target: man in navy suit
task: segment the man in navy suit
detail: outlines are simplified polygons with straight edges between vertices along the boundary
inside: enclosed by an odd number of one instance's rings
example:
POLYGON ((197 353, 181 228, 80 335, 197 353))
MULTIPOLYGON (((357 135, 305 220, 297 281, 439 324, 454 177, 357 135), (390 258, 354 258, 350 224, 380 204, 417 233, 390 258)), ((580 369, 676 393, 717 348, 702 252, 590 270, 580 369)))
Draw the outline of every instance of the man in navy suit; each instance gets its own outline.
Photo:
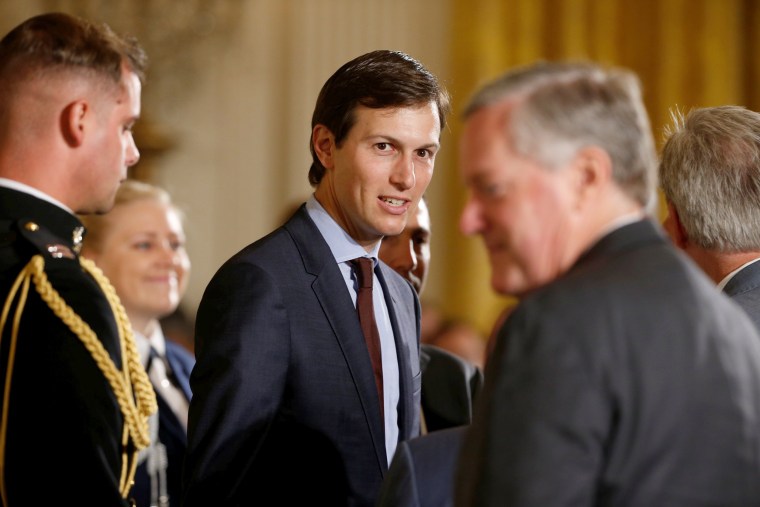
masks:
POLYGON ((449 105, 448 95, 432 74, 406 54, 380 49, 360 56, 338 68, 322 87, 312 119, 310 182, 316 191, 283 226, 234 255, 214 276, 203 295, 196 319, 196 366, 191 376, 192 398, 190 410, 184 505, 372 505, 398 442, 418 435, 420 422, 419 302, 412 286, 376 257, 383 236, 399 234, 430 181, 449 105), (351 260, 363 257, 372 258, 374 311, 379 335, 381 363, 374 369, 355 305, 358 286, 351 260))
POLYGON ((465 109, 459 164, 469 194, 459 222, 464 233, 481 235, 491 263, 491 286, 498 292, 520 297, 500 331, 485 369, 485 383, 460 452, 455 498, 456 506, 657 506, 718 505, 725 507, 760 505, 760 336, 748 317, 669 241, 648 212, 655 197, 656 155, 637 77, 625 70, 580 63, 541 63, 509 71, 479 90, 465 109))
POLYGON ((760 114, 740 106, 721 106, 691 110, 687 115, 676 113, 674 124, 669 131, 670 135, 663 149, 660 167, 660 179, 667 203, 668 213, 664 226, 674 243, 686 252, 719 287, 745 310, 760 329, 760 262, 760 227, 757 222, 760 215, 760 114))

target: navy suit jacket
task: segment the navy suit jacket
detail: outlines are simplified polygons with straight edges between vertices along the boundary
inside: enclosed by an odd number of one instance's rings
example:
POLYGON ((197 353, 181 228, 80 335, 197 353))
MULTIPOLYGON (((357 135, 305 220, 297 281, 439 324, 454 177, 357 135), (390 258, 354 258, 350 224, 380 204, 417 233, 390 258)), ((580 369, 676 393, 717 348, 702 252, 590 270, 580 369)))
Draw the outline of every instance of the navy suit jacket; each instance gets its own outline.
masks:
POLYGON ((462 358, 439 347, 429 344, 421 344, 420 353, 422 376, 422 413, 427 431, 431 432, 443 429, 469 424, 471 420, 473 403, 482 387, 483 377, 481 370, 473 364, 462 358))
POLYGON ((600 239, 565 275, 523 297, 501 330, 485 370, 485 383, 461 451, 455 504, 461 506, 674 506, 717 505, 728 507, 760 504, 760 336, 744 312, 718 289, 692 261, 666 241, 657 225, 645 220, 622 227, 600 239))
MULTIPOLYGON (((158 413, 159 417, 158 440, 165 446, 167 458, 166 481, 170 505, 180 505, 182 490, 182 469, 187 447, 187 433, 182 424, 161 394, 157 390, 158 413)), ((188 401, 192 399, 189 381, 191 372, 195 362, 193 355, 180 345, 167 339, 165 353, 168 362, 179 389, 183 392, 188 401)), ((130 496, 135 500, 137 507, 150 506, 151 485, 147 469, 147 465, 144 461, 137 469, 135 476, 133 489, 130 496)))
POLYGON ((743 308, 758 329, 760 329, 760 261, 757 261, 744 268, 735 274, 723 289, 725 293, 733 299, 737 304, 743 308))
MULTIPOLYGON (((191 376, 193 399, 190 406, 189 443, 185 472, 184 505, 293 505, 373 505, 387 467, 384 430, 371 364, 356 311, 339 268, 324 239, 303 206, 284 225, 231 258, 216 273, 204 293, 196 319, 196 365, 191 376)), ((383 287, 396 342, 400 380, 400 399, 398 409, 399 441, 418 435, 421 380, 419 365, 419 302, 412 286, 381 261, 375 271, 383 287)))
POLYGON ((458 456, 467 426, 459 426, 431 432, 428 434, 400 443, 382 486, 377 507, 452 507, 454 499, 454 482, 458 456))

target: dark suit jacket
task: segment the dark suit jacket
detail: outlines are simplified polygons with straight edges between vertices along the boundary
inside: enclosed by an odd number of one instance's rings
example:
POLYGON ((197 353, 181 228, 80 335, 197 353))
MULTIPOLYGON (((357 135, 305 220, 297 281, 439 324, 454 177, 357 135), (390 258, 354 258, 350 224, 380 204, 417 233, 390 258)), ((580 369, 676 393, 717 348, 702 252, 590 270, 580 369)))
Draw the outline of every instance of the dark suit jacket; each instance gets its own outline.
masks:
POLYGON ((743 308, 758 329, 760 329, 760 261, 753 263, 739 271, 734 276, 726 285, 723 290, 734 301, 743 308))
POLYGON ((420 356, 422 375, 422 412, 427 430, 431 432, 443 429, 469 424, 471 420, 473 403, 482 387, 483 377, 481 370, 473 364, 439 347, 429 344, 421 344, 420 356))
MULTIPOLYGON (((185 474, 185 505, 373 505, 387 467, 383 426, 371 363, 356 311, 337 263, 325 241, 303 205, 284 226, 242 250, 218 270, 203 295, 196 321, 196 365, 191 377, 193 396, 190 409, 189 443, 185 474)), ((418 435, 420 394, 419 347, 419 303, 411 285, 382 262, 376 272, 384 290, 396 341, 400 379, 400 400, 398 408, 400 441, 418 435)))
MULTIPOLYGON (((53 313, 31 283, 21 319, 14 360, 9 365, 9 348, 13 318, 20 296, 14 300, 0 343, 0 396, 4 397, 7 370, 12 369, 7 431, 2 437, 5 441, 5 483, 9 505, 52 505, 71 502, 81 505, 128 505, 119 492, 119 479, 122 467, 122 440, 123 418, 111 387, 80 339, 53 313)), ((70 307, 91 327, 118 368, 122 363, 115 318, 106 298, 97 284, 81 267, 74 248, 72 234, 81 224, 77 218, 59 207, 27 194, 0 187, 0 303, 4 303, 18 274, 35 254, 43 255, 48 279, 70 307), (25 224, 32 221, 40 227, 35 231, 27 229, 25 224), (61 254, 60 259, 50 253, 48 246, 53 247, 61 254)))
POLYGON ((502 329, 485 371, 485 384, 460 456, 456 497, 458 506, 508 505, 513 506, 741 506, 760 504, 760 336, 744 313, 689 260, 666 241, 652 222, 642 221, 619 228, 600 240, 564 276, 523 298, 502 329))
POLYGON ((431 432, 425 435, 400 443, 382 486, 377 507, 452 507, 454 499, 454 481, 458 455, 467 426, 461 426, 431 432))
MULTIPOLYGON (((167 458, 166 481, 170 505, 179 507, 182 494, 182 469, 187 447, 187 434, 182 424, 161 394, 157 390, 158 413, 159 417, 158 440, 165 446, 167 458)), ((187 399, 191 401, 191 393, 189 381, 191 372, 196 359, 182 346, 167 339, 166 344, 166 359, 179 387, 187 399)), ((137 507, 149 506, 151 495, 151 483, 147 469, 147 463, 143 462, 137 469, 135 477, 135 482, 131 495, 136 502, 137 507)))

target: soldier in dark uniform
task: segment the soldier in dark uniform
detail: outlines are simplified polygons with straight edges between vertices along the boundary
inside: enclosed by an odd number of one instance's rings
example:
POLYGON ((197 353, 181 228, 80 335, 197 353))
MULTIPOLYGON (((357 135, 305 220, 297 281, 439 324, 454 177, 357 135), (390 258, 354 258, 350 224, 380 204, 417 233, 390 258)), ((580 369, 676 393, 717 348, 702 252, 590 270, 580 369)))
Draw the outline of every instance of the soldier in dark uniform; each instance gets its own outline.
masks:
POLYGON ((77 255, 84 228, 73 213, 101 213, 110 210, 117 188, 139 156, 130 129, 139 116, 144 53, 134 41, 117 36, 109 29, 63 14, 47 14, 28 19, 0 40, 0 305, 0 506, 59 505, 127 506, 137 451, 149 444, 147 418, 155 409, 155 396, 137 355, 128 320, 111 286, 95 266, 77 255))

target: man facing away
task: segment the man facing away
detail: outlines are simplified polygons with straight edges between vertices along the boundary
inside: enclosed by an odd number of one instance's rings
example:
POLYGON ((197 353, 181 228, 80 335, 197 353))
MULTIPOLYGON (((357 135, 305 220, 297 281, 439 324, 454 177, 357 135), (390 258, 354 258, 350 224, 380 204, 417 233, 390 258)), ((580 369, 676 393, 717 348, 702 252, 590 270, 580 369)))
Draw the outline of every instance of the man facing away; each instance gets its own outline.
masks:
POLYGON ((491 283, 496 291, 521 298, 501 330, 485 370, 485 385, 459 458, 456 505, 564 506, 757 505, 760 499, 760 337, 749 319, 695 265, 673 247, 644 210, 654 195, 656 161, 651 133, 636 78, 630 72, 581 63, 542 63, 510 71, 478 91, 465 111, 459 164, 469 193, 459 224, 465 233, 482 235, 492 268, 491 283))
POLYGON ((431 73, 407 54, 379 49, 346 62, 327 81, 319 94, 312 119, 310 182, 316 191, 283 226, 231 257, 214 276, 203 295, 196 321, 196 366, 191 377, 193 396, 190 408, 188 454, 185 470, 185 505, 247 505, 270 502, 282 505, 372 505, 398 442, 419 433, 420 374, 419 365, 419 303, 413 287, 376 257, 382 236, 400 234, 430 181, 449 105, 448 95, 431 73), (366 339, 356 302, 369 284, 376 325, 368 327, 366 339), (369 260, 367 272, 359 271, 357 257, 369 260))
POLYGON ((760 327, 760 258, 760 114, 740 106, 720 106, 692 110, 688 114, 674 113, 674 121, 663 149, 659 170, 661 183, 667 201, 668 213, 664 226, 674 243, 686 252, 719 287, 746 311, 757 327, 760 327))
POLYGON ((2 416, 0 420, 0 506, 68 504, 126 506, 138 450, 148 444, 147 416, 156 410, 155 396, 139 360, 128 321, 111 285, 95 267, 77 256, 84 229, 74 213, 104 213, 112 207, 117 188, 139 156, 130 130, 140 114, 140 97, 145 55, 134 40, 119 37, 109 29, 62 13, 38 15, 20 24, 0 40, 0 300, 4 305, 0 318, 0 361, 2 374, 2 416))

